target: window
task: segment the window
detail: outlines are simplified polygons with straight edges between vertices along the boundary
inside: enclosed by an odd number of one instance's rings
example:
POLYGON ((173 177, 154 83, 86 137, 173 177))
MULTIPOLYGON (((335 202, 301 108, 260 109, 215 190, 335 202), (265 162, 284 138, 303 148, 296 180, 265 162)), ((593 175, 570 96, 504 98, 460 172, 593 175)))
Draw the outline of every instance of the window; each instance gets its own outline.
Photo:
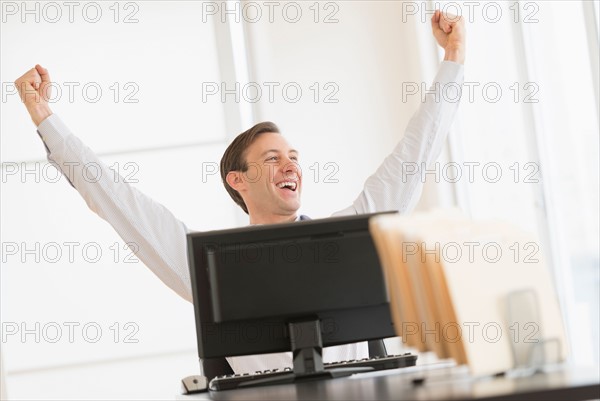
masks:
POLYGON ((453 145, 463 149, 462 161, 493 165, 486 174, 475 175, 475 181, 461 187, 467 192, 472 215, 476 217, 501 217, 537 234, 540 239, 540 248, 553 271, 555 283, 565 316, 573 360, 580 364, 598 363, 599 244, 598 79, 598 50, 597 19, 589 18, 598 8, 598 2, 578 1, 516 1, 512 2, 484 2, 491 9, 501 5, 501 19, 476 14, 474 22, 468 25, 468 81, 474 81, 473 101, 463 96, 460 139, 453 145), (503 172, 496 183, 495 171, 503 172))
MULTIPOLYGON (((116 173, 165 206, 192 229, 213 229, 236 225, 235 206, 224 190, 216 169, 232 129, 226 118, 228 112, 220 101, 201 102, 202 82, 219 83, 228 65, 220 58, 217 43, 222 40, 211 18, 202 19, 202 4, 197 2, 13 2, 3 1, 0 40, 0 79, 2 83, 1 152, 2 165, 1 200, 2 241, 1 296, 2 335, 18 330, 3 341, 2 356, 7 375, 8 396, 27 398, 64 398, 69 395, 59 388, 71 387, 80 397, 93 374, 97 361, 114 362, 116 371, 135 371, 142 375, 158 373, 128 368, 113 361, 161 355, 173 367, 173 357, 185 369, 173 368, 174 377, 156 385, 168 387, 163 397, 172 396, 176 381, 198 367, 192 306, 163 285, 135 256, 113 229, 91 212, 79 195, 47 161, 45 149, 16 93, 13 81, 38 62, 49 69, 54 84, 51 106, 72 131, 116 173), (52 368, 63 367, 68 374, 52 376, 52 368), (52 384, 31 387, 28 383, 51 380, 52 384), (185 350, 185 364, 177 355, 185 350), (79 374, 81 380, 68 378, 79 374)), ((123 386, 114 393, 127 394, 123 386)), ((111 395, 108 385, 104 396, 111 395)))

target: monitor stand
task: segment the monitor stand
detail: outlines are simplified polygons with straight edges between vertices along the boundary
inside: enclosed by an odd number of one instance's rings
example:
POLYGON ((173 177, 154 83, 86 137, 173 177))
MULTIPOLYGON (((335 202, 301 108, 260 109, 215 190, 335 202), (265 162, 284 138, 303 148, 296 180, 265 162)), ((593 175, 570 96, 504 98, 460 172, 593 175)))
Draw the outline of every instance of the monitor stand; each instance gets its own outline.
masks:
POLYGON ((293 371, 289 373, 278 375, 274 377, 267 377, 261 378, 259 374, 255 379, 240 383, 240 387, 252 386, 270 384, 280 384, 343 377, 358 373, 373 371, 372 367, 350 367, 329 369, 325 370, 322 357, 322 348, 321 325, 319 319, 311 319, 295 321, 288 323, 288 327, 290 336, 291 348, 293 355, 293 371))

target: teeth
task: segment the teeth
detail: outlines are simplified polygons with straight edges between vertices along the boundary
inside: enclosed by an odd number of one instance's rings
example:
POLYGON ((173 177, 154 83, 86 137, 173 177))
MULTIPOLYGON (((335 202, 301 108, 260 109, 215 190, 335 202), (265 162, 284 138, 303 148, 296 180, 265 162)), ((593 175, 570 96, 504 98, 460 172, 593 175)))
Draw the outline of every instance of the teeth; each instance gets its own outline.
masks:
POLYGON ((292 189, 293 190, 295 190, 297 186, 297 183, 295 182, 282 182, 276 185, 280 188, 288 187, 292 189))

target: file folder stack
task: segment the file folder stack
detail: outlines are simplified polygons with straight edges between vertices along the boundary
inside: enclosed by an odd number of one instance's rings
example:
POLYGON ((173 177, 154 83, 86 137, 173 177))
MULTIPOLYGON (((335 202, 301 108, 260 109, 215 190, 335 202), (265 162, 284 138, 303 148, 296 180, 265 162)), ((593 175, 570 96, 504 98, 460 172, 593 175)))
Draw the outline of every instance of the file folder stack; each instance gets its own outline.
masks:
POLYGON ((440 358, 452 358, 459 364, 466 364, 473 375, 495 374, 535 362, 560 362, 566 358, 567 349, 562 321, 556 293, 548 267, 543 262, 542 248, 532 235, 506 223, 490 221, 484 222, 472 221, 455 212, 436 212, 427 214, 375 216, 370 222, 370 230, 383 267, 395 330, 406 344, 420 351, 433 351, 440 358))

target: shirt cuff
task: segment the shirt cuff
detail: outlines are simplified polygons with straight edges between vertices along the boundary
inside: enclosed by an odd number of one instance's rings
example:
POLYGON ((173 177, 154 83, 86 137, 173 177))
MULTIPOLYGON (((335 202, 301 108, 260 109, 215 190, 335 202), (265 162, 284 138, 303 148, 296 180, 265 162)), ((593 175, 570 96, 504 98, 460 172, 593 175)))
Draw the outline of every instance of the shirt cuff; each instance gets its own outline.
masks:
POLYGON ((71 186, 75 188, 73 183, 57 162, 52 156, 53 153, 60 153, 64 146, 63 146, 68 136, 72 135, 70 131, 62 121, 56 114, 52 114, 41 122, 38 126, 37 131, 45 147, 48 160, 56 166, 59 171, 61 171, 71 186))
POLYGON ((441 62, 439 69, 434 81, 439 82, 444 84, 451 83, 456 83, 462 85, 464 81, 464 65, 453 61, 446 60, 441 62))
POLYGON ((38 126, 37 130, 38 134, 44 143, 48 152, 51 153, 51 150, 56 148, 56 146, 64 142, 67 137, 71 135, 70 131, 62 121, 56 114, 52 114, 41 122, 38 126))

